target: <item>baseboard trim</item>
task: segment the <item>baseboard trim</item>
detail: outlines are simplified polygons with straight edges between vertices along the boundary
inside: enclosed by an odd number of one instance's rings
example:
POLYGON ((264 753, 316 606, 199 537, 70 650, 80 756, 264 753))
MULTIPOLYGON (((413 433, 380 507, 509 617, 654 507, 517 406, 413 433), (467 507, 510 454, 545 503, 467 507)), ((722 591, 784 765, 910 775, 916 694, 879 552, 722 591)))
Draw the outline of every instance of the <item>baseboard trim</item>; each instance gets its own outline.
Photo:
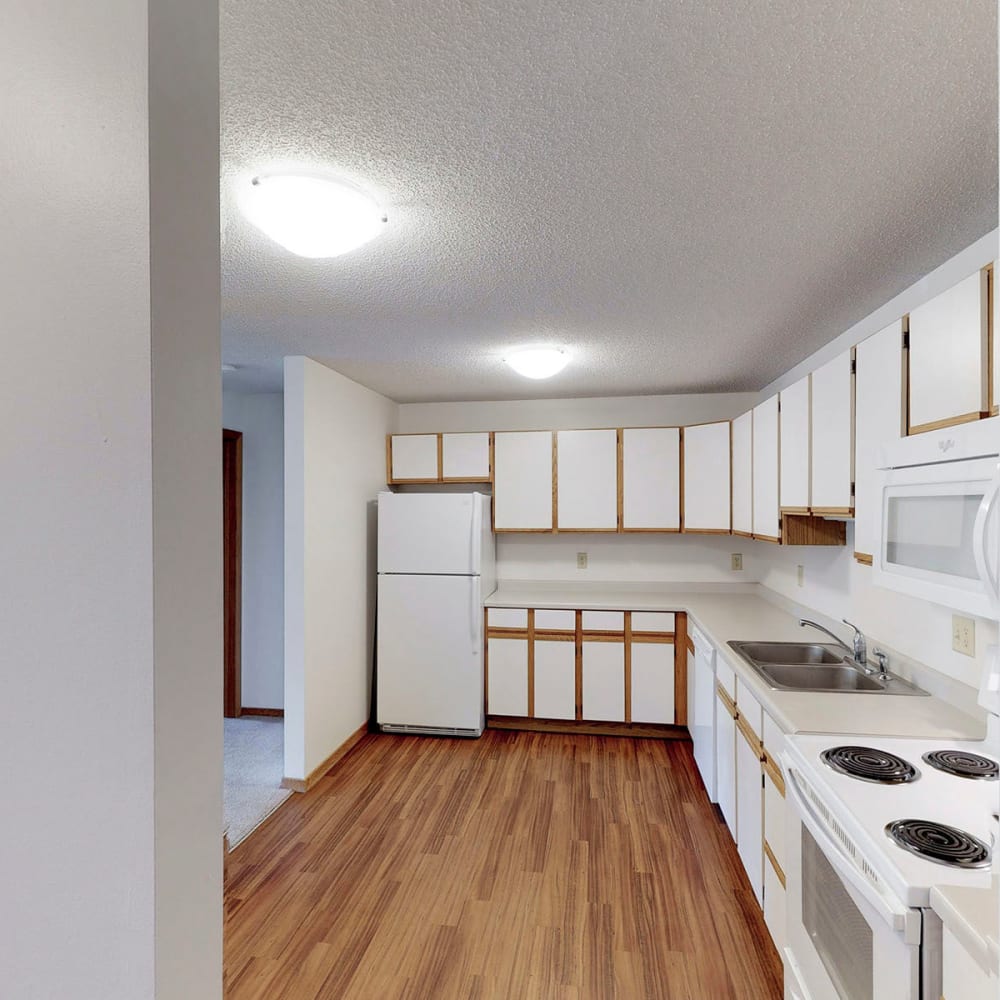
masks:
POLYGON ((277 717, 284 718, 284 708, 241 707, 240 711, 242 716, 247 716, 277 717))
POLYGON ((601 722, 597 721, 553 720, 506 716, 487 716, 487 729, 511 730, 572 735, 620 736, 672 740, 690 740, 690 735, 686 726, 662 724, 601 722))
POLYGON ((303 780, 285 777, 282 781, 281 787, 302 793, 309 791, 327 772, 351 751, 370 730, 369 721, 366 721, 352 734, 303 780))

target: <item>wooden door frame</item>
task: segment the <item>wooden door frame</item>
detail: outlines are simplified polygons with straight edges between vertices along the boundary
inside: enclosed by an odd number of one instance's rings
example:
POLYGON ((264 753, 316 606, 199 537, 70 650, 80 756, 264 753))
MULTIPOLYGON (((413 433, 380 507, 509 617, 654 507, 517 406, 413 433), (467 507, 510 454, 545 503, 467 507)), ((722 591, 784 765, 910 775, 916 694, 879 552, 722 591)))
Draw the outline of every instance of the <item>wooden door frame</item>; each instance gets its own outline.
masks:
POLYGON ((242 432, 223 428, 222 439, 224 574, 224 718, 238 718, 241 714, 241 634, 242 614, 241 603, 242 579, 242 432))

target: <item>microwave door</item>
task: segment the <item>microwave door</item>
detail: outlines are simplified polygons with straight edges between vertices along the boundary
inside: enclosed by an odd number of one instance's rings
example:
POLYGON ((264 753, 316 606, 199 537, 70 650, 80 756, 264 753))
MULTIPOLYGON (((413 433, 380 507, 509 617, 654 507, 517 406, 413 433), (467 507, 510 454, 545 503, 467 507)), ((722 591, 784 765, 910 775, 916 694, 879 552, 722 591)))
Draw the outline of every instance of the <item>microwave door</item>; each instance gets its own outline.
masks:
POLYGON ((979 575, 989 598, 993 603, 995 616, 1000 613, 1000 542, 1000 528, 998 528, 997 501, 1000 494, 1000 466, 998 466, 991 482, 981 501, 974 527, 973 549, 979 575))

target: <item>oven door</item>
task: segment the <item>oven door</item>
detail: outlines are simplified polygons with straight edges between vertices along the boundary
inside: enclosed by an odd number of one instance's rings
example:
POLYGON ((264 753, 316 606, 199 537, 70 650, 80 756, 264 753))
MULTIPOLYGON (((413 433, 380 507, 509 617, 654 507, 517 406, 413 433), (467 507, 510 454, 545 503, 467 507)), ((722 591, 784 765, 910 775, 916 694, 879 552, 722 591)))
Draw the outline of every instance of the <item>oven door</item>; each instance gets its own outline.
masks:
POLYGON ((801 1000, 921 1000, 920 944, 921 936, 921 912, 905 906, 882 885, 871 882, 850 854, 855 848, 839 838, 838 826, 824 818, 825 807, 813 805, 813 794, 794 765, 786 760, 788 821, 786 848, 787 914, 786 997, 801 1000))
POLYGON ((998 612, 997 507, 1000 477, 995 457, 886 471, 883 482, 880 538, 874 566, 874 581, 879 585, 978 616, 993 617, 998 612))

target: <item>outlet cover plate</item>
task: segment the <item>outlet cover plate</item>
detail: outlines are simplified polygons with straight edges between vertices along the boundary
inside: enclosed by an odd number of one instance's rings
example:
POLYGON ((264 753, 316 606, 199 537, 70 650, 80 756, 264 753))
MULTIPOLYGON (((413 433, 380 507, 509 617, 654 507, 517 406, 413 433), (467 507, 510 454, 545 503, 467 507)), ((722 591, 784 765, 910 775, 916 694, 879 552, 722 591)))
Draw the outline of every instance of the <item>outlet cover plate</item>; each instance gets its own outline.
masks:
POLYGON ((975 619, 957 615, 952 615, 952 647, 954 651, 967 656, 975 657, 975 619))

